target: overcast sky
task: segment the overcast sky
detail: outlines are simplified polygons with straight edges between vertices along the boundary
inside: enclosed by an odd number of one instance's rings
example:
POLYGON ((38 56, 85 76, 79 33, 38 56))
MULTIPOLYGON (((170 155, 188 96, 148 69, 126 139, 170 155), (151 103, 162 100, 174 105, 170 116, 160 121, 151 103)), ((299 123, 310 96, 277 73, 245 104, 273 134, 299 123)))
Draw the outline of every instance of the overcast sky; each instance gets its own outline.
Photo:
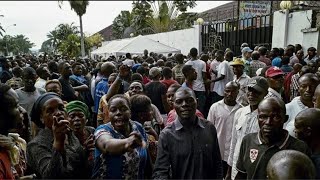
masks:
MULTIPOLYGON (((0 22, 6 31, 8 35, 24 34, 26 36, 37 46, 33 49, 40 49, 42 42, 46 40, 47 33, 52 30, 58 25, 62 23, 70 23, 74 22, 75 26, 79 26, 79 19, 75 12, 72 11, 68 2, 65 2, 60 10, 57 1, 0 1, 0 15, 4 15, 4 17, 0 17, 0 22), (11 25, 16 24, 16 27, 11 25)), ((110 25, 116 16, 123 10, 132 10, 132 1, 90 1, 86 14, 83 17, 83 24, 84 32, 88 34, 92 34, 110 25)), ((201 12, 229 2, 231 1, 197 1, 197 6, 189 12, 201 12)))

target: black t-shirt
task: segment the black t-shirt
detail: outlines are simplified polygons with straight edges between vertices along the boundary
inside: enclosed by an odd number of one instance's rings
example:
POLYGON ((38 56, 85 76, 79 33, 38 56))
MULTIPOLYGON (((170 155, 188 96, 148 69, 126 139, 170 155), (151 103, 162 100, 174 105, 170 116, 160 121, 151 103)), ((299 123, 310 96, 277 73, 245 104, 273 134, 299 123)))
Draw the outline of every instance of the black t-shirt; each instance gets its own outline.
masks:
POLYGON ((166 86, 160 82, 158 81, 154 82, 151 82, 146 85, 146 95, 151 99, 152 103, 153 104, 158 108, 161 114, 166 114, 165 110, 163 105, 161 96, 164 95, 166 95, 166 86))
POLYGON ((74 91, 73 87, 84 85, 77 81, 66 80, 60 77, 59 80, 60 84, 61 82, 62 88, 62 100, 69 102, 76 100, 80 100, 79 99, 75 94, 75 89, 74 91))
POLYGON ((267 175, 266 171, 267 165, 272 156, 278 152, 282 150, 296 150, 301 152, 307 155, 310 155, 310 151, 308 147, 304 142, 293 137, 288 134, 286 140, 278 145, 280 146, 275 145, 269 146, 261 142, 260 137, 258 137, 258 133, 252 133, 245 136, 242 141, 240 149, 239 158, 236 165, 236 169, 241 172, 247 174, 247 179, 267 179, 267 175))

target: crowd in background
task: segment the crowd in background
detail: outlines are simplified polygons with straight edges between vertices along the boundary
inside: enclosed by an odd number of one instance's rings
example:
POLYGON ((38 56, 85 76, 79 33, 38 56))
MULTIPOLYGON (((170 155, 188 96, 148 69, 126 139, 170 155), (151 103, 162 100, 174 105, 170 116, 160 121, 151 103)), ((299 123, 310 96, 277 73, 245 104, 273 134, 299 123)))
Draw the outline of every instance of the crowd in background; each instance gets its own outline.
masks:
POLYGON ((192 179, 304 179, 320 178, 320 135, 317 131, 320 127, 320 60, 314 47, 308 47, 306 53, 300 44, 289 45, 285 48, 276 48, 268 49, 262 45, 252 48, 245 42, 241 46, 242 55, 236 56, 231 49, 219 50, 205 50, 199 53, 197 48, 191 48, 189 54, 159 54, 145 50, 142 55, 132 55, 128 52, 125 56, 93 59, 87 58, 70 59, 60 55, 19 55, 12 57, 0 57, 0 179, 33 178, 55 179, 60 178, 84 179, 91 178, 118 179, 192 179))

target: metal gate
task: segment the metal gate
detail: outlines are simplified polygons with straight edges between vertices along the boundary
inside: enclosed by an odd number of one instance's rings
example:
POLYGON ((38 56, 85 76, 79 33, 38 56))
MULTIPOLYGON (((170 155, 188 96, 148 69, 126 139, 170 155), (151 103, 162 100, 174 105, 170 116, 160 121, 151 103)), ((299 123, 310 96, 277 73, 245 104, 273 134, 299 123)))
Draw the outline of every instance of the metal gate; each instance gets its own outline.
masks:
POLYGON ((234 19, 225 21, 221 21, 210 23, 205 23, 202 27, 201 35, 202 45, 202 51, 207 50, 218 49, 223 50, 229 48, 237 55, 241 55, 240 48, 241 44, 245 42, 248 43, 251 48, 262 45, 270 49, 272 41, 272 32, 273 28, 272 23, 272 15, 267 15, 263 16, 255 17, 247 19, 234 19))

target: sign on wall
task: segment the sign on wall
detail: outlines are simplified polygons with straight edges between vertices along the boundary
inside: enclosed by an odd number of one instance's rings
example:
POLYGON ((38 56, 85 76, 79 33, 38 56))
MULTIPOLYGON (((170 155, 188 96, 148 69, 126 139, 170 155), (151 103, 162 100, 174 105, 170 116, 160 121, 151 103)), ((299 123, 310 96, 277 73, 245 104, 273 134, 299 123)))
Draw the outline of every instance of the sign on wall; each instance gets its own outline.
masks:
MULTIPOLYGON (((250 19, 254 17, 258 17, 266 15, 269 15, 271 12, 272 1, 239 1, 239 19, 250 19)), ((260 27, 260 24, 264 24, 269 23, 270 19, 269 16, 267 19, 261 18, 256 18, 253 23, 251 20, 245 21, 240 21, 240 29, 243 29, 251 27, 260 27), (264 22, 259 22, 262 21, 264 22)))

